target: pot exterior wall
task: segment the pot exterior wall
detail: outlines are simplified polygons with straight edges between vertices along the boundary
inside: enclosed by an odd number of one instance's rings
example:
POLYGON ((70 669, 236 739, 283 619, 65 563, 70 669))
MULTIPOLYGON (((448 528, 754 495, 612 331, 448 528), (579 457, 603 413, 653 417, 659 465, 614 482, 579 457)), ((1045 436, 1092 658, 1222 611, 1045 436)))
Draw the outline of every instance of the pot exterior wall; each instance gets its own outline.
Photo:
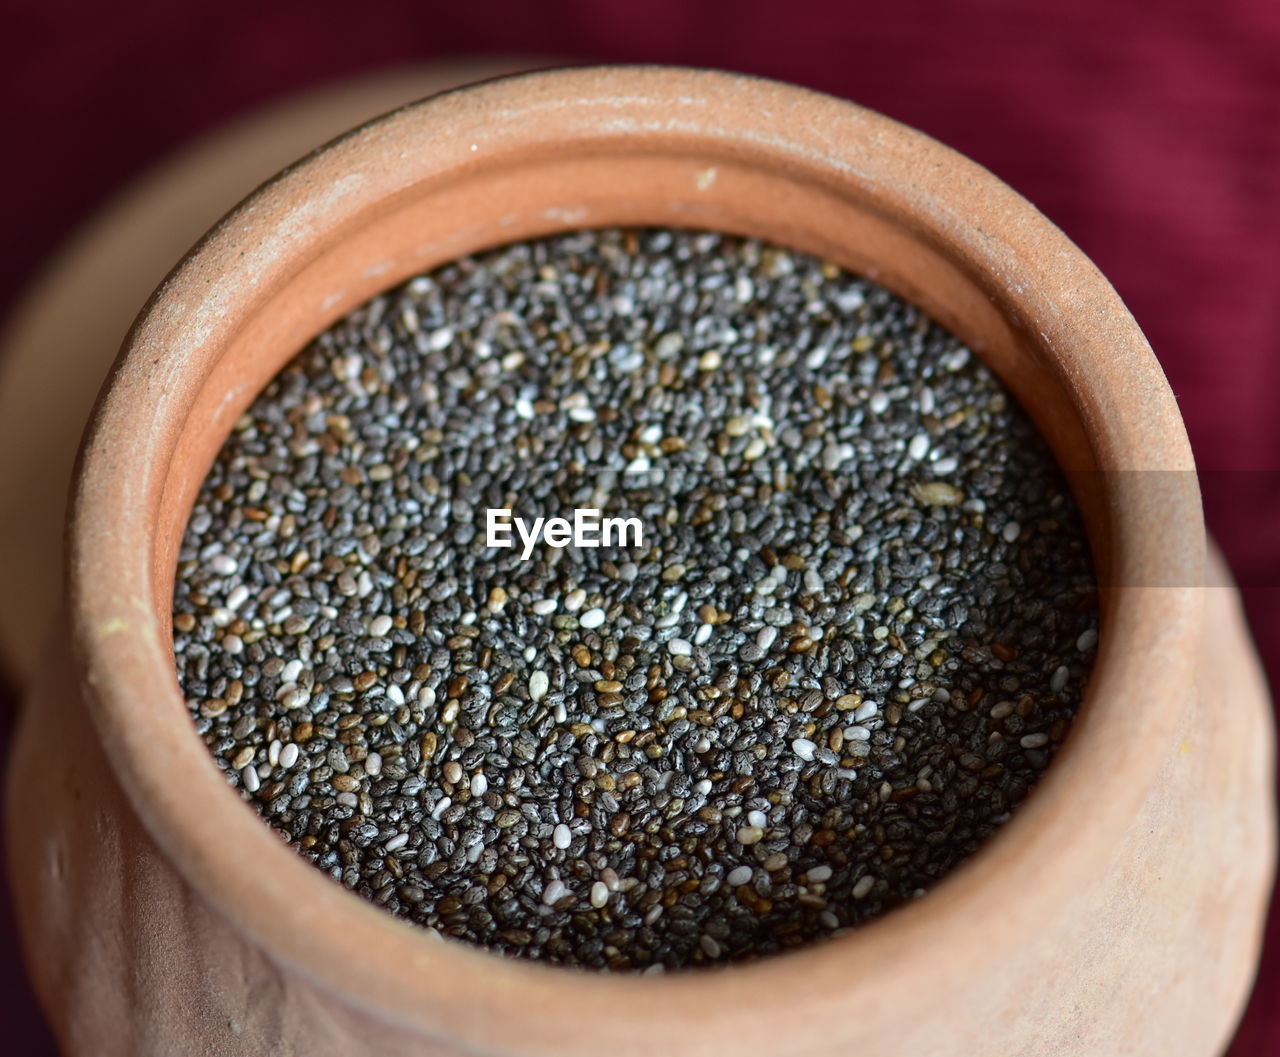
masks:
MULTIPOLYGON (((274 961, 198 897, 147 834, 110 770, 64 651, 48 650, 36 686, 24 704, 8 770, 7 841, 19 928, 35 988, 68 1057, 322 1057, 329 1054, 433 1057, 453 1051, 375 1020, 274 961)), ((66 631, 58 630, 53 641, 66 643, 66 631)))
MULTIPOLYGON (((938 950, 939 974, 950 986, 892 993, 863 1021, 838 992, 829 997, 832 1055, 856 1052, 881 1057, 1120 1057, 1209 1057, 1223 1048, 1246 998, 1256 962, 1275 854, 1271 709, 1233 588, 1205 588, 1206 630, 1197 686, 1179 703, 1180 721, 1173 740, 1148 746, 1164 763, 1111 866, 1068 905, 1035 905, 1023 946, 1009 951, 996 978, 967 975, 965 951, 938 950)), ((443 1038, 426 1038, 315 984, 296 967, 283 965, 199 898, 141 825, 111 772, 64 650, 54 645, 25 708, 10 764, 7 833, 21 932, 36 988, 69 1057, 420 1057, 469 1052, 443 1038)), ((563 1054, 642 1055, 652 1051, 644 1038, 612 1038, 565 988, 563 1054)), ((757 1040, 732 1038, 732 1026, 711 1015, 689 1040, 688 1052, 770 1052, 757 1040)), ((787 1053, 787 1010, 779 1009, 772 1053, 787 1053)))

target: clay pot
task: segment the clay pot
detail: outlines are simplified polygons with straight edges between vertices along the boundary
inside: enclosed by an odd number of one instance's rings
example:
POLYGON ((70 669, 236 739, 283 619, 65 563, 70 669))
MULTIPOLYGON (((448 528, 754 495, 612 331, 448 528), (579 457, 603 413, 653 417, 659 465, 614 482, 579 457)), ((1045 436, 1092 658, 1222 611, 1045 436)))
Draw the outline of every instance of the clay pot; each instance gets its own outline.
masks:
POLYGON ((215 228, 159 289, 129 336, 87 434, 73 490, 65 622, 52 641, 26 709, 10 775, 9 839, 24 940, 39 994, 71 1055, 555 1055, 875 1054, 881 1057, 1211 1055, 1224 1044, 1251 980, 1272 868, 1271 735, 1267 698, 1233 593, 1207 551, 1192 460, 1173 398, 1139 330, 1109 285, 1061 232, 987 172, 921 135, 847 103, 779 84, 718 73, 639 68, 560 71, 483 84, 402 109, 335 142, 266 185, 215 228), (979 351, 1031 413, 1074 480, 1103 580, 1102 643, 1084 706, 1066 744, 1025 806, 975 858, 920 900, 833 941, 740 967, 641 977, 584 973, 501 958, 427 936, 342 889, 291 851, 229 787, 193 730, 173 672, 169 611, 176 551, 194 495, 223 437, 266 380, 312 336, 378 291, 459 254, 573 227, 659 223, 748 233, 832 259, 909 297, 979 351))

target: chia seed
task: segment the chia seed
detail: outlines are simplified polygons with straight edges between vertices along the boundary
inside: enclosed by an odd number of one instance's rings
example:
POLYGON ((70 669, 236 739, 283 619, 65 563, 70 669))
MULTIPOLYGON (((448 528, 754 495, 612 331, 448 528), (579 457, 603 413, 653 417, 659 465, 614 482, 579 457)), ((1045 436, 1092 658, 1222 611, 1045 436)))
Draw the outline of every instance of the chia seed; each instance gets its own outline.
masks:
POLYGON ((230 782, 302 856, 376 905, 429 929, 506 954, 619 971, 723 963, 796 946, 856 926, 922 894, 976 850, 1021 803, 1067 733, 1097 646, 1095 586, 1087 545, 1064 481, 1030 422, 980 361, 918 310, 873 283, 801 254, 714 233, 612 230, 553 236, 455 262, 378 297, 328 329, 286 366, 236 424, 199 493, 180 552, 173 608, 177 668, 196 728, 230 782), (490 506, 555 517, 584 506, 644 521, 643 547, 539 550, 531 561, 486 546, 482 520, 490 506))

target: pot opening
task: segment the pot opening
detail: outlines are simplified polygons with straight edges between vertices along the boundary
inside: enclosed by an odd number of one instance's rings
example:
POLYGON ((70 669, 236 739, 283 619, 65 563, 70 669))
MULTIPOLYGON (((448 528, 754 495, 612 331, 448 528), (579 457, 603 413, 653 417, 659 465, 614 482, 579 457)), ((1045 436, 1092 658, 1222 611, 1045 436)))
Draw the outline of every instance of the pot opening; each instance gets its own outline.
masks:
MULTIPOLYGON (((298 330, 286 331, 285 318, 297 320, 300 325, 308 318, 304 307, 289 307, 296 304, 293 298, 312 296, 311 320, 307 325, 313 329, 319 324, 322 328, 334 314, 341 316, 351 307, 347 302, 355 299, 357 306, 367 304, 364 300, 370 284, 379 284, 374 292, 379 294, 388 280, 397 285, 407 267, 415 276, 439 262, 432 260, 423 261, 422 246, 448 246, 448 252, 468 257, 478 250, 487 249, 495 240, 513 235, 513 228, 518 230, 519 245, 529 245, 524 240, 528 237, 546 237, 563 230, 573 230, 584 222, 598 222, 603 226, 591 230, 603 230, 607 239, 613 224, 624 214, 628 220, 643 222, 649 230, 660 222, 671 223, 679 219, 687 224, 691 218, 698 229, 721 232, 735 228, 743 234, 758 237, 763 234, 771 241, 766 245, 777 245, 777 239, 785 238, 789 244, 787 248, 794 250, 797 244, 827 260, 838 254, 847 271, 853 270, 884 285, 889 285, 916 302, 926 301, 931 315, 947 319, 955 329, 967 331, 969 346, 981 350, 983 355, 997 362, 1006 374, 1023 387, 1030 397, 1030 405, 1039 411, 1042 420, 1061 435, 1059 441, 1076 455, 1081 449, 1083 432, 1078 422, 1061 410, 1065 400, 1049 397, 1045 390, 1048 372, 1017 327, 978 289, 972 279, 948 260, 938 247, 928 245, 926 240, 912 238, 911 233, 891 224, 884 218, 871 211, 856 212, 845 201, 843 212, 837 213, 829 193, 824 188, 803 184, 798 186, 790 174, 780 177, 778 186, 752 187, 749 192, 753 201, 785 201, 792 199, 791 207, 779 216, 757 215, 748 219, 745 215, 746 204, 739 207, 733 198, 724 204, 714 198, 714 186, 721 183, 728 189, 739 188, 738 194, 748 193, 740 189, 745 185, 763 180, 758 169, 747 170, 723 158, 689 158, 678 155, 655 157, 649 154, 644 161, 647 166, 661 165, 662 179, 676 185, 678 172, 683 170, 686 177, 684 182, 686 194, 681 200, 674 196, 675 186, 664 187, 667 193, 661 198, 648 201, 640 200, 638 190, 633 190, 619 202, 605 202, 598 199, 570 200, 559 199, 557 204, 543 205, 531 209, 527 207, 524 215, 512 212, 491 218, 487 226, 479 216, 466 230, 470 232, 470 238, 459 247, 456 240, 462 236, 454 235, 452 243, 446 235, 434 238, 420 229, 420 217, 426 215, 424 205, 418 201, 403 205, 389 215, 379 217, 372 225, 379 232, 398 232, 402 242, 389 246, 384 240, 384 236, 371 234, 368 227, 361 231, 350 232, 342 239, 334 242, 331 248, 317 260, 309 262, 302 275, 318 274, 325 276, 329 284, 317 302, 308 285, 306 294, 282 290, 267 306, 249 320, 246 332, 241 334, 234 349, 215 365, 209 380, 197 397, 196 410, 188 419, 188 432, 194 427, 197 433, 183 437, 175 454, 174 465, 184 467, 184 473, 171 475, 166 490, 166 503, 174 503, 173 513, 165 515, 162 556, 157 558, 157 568, 165 571, 166 579, 162 582, 167 585, 173 574, 174 560, 172 556, 179 543, 181 527, 187 522, 187 511, 194 489, 199 487, 212 453, 226 438, 210 427, 210 422, 233 423, 257 396, 260 389, 284 362, 291 359, 299 349, 295 342, 283 339, 286 333, 296 334, 298 330), (375 241, 384 259, 359 269, 360 259, 358 253, 352 250, 353 244, 358 247, 375 241), (808 230, 801 226, 801 221, 812 216, 827 219, 827 228, 821 232, 808 230), (856 226, 857 230, 849 231, 847 242, 832 236, 830 227, 856 226), (235 358, 235 349, 252 350, 253 358, 243 355, 235 358), (200 452, 198 458, 192 458, 183 449, 188 446, 200 452), (340 264, 345 266, 345 272, 337 275, 334 270, 340 264), (410 220, 403 217, 406 210, 413 211, 410 220), (260 331, 264 336, 256 339, 252 332, 260 331), (210 409, 207 415, 199 409, 206 407, 210 409), (189 471, 201 469, 199 474, 189 471), (670 175, 665 171, 670 167, 670 175)), ((958 673, 943 679, 944 684, 953 686, 952 692, 958 692, 955 679, 963 678, 966 688, 964 693, 995 694, 995 699, 987 702, 983 709, 996 708, 997 700, 1008 696, 1011 700, 999 704, 999 709, 1013 710, 1016 701, 1022 700, 1022 706, 1031 707, 1031 698, 1026 694, 1049 693, 1047 685, 1037 690, 1034 676, 1018 692, 1008 691, 1002 694, 993 687, 989 692, 984 686, 970 687, 971 680, 984 678, 997 679, 999 673, 990 673, 985 677, 978 675, 974 673, 962 676, 958 673)), ((235 773, 244 775, 243 782, 250 783, 246 792, 253 794, 259 792, 259 782, 268 784, 268 795, 273 800, 283 793, 270 793, 270 789, 282 786, 285 779, 274 769, 259 780, 259 764, 247 765, 243 768, 232 765, 235 773)), ((600 186, 605 183, 604 169, 617 170, 620 161, 619 157, 600 159, 589 157, 574 159, 572 172, 579 174, 595 165, 601 165, 600 186)), ((269 681, 245 692, 249 698, 261 698, 264 685, 269 702, 273 693, 278 700, 280 693, 287 693, 290 699, 307 697, 309 692, 302 690, 289 691, 284 683, 276 693, 273 683, 269 681)), ((526 172, 521 173, 520 186, 538 183, 562 191, 569 174, 558 170, 537 181, 526 172)), ((430 766, 424 754, 422 776, 427 785, 444 782, 447 789, 453 790, 458 780, 457 776, 447 781, 440 777, 441 760, 430 766)), ((399 687, 393 685, 390 690, 395 694, 390 703, 384 698, 384 711, 391 713, 401 711, 408 715, 414 702, 407 702, 399 687)), ((825 754, 829 752, 829 738, 825 732, 820 735, 814 734, 820 745, 805 739, 796 742, 811 758, 814 752, 825 754)), ((419 651, 432 649, 416 638, 414 643, 403 651, 413 655, 417 660, 407 661, 397 667, 420 667, 426 655, 419 651)), ((343 771, 341 776, 335 776, 331 781, 342 784, 343 790, 350 786, 345 799, 357 801, 357 790, 363 788, 357 780, 343 771)), ((723 869, 741 891, 746 892, 741 877, 751 872, 751 866, 744 865, 734 868, 727 861, 723 869)), ((289 722, 290 716, 295 719, 307 711, 304 707, 301 712, 284 712, 280 714, 282 733, 277 737, 288 741, 294 725, 289 722)), ((1037 738, 1044 744, 1050 736, 1046 733, 1031 735, 1029 727, 1023 727, 1023 721, 1015 717, 1013 729, 1025 731, 1028 744, 1022 748, 1031 749, 1037 738)), ((297 650, 291 642, 271 640, 268 656, 274 657, 283 649, 285 656, 294 656, 297 650)), ((444 696, 453 699, 454 692, 446 692, 447 679, 434 689, 426 688, 434 707, 442 703, 444 696)), ((400 741, 386 743, 396 762, 394 769, 398 773, 407 766, 400 762, 404 748, 404 737, 400 741)), ((605 697, 622 696, 623 687, 621 682, 613 683, 601 675, 596 684, 606 687, 605 697)), ((848 778, 856 778, 855 757, 847 755, 838 773, 848 778)), ((290 679, 292 668, 298 668, 309 676, 311 661, 304 665, 301 659, 286 666, 282 679, 290 679)), ((983 766, 1001 773, 1005 767, 987 762, 984 747, 978 740, 974 742, 976 752, 982 753, 983 766)), ((906 703, 887 706, 893 717, 889 721, 895 729, 899 723, 898 714, 905 714, 906 703)), ((512 189, 501 187, 491 190, 488 200, 506 200, 512 193, 512 189)), ((489 782, 482 770, 477 770, 474 778, 475 788, 483 791, 488 789, 489 782)), ((454 215, 457 211, 455 207, 436 205, 430 211, 430 215, 454 215)), ((397 890, 420 891, 420 884, 405 877, 397 890)), ((627 234, 622 239, 622 244, 631 246, 631 253, 638 252, 639 242, 633 234, 627 234)), ((587 658, 592 652, 580 644, 577 648, 584 653, 583 664, 589 669, 602 662, 598 658, 594 663, 587 658)), ((456 193, 474 193, 473 186, 481 178, 473 175, 456 193)), ((557 834, 567 845, 572 839, 570 828, 563 824, 557 828, 557 834)), ((714 952, 713 957, 720 957, 719 942, 709 936, 704 942, 707 948, 714 952)), ((830 872, 830 868, 815 862, 811 864, 818 879, 830 872)), ((416 700, 419 682, 416 676, 407 686, 407 693, 416 700)), ((381 619, 388 627, 379 629, 381 634, 395 633, 390 616, 381 619)), ((859 893, 858 903, 850 902, 850 906, 863 905, 862 898, 868 890, 864 886, 851 889, 859 893)), ((871 727, 877 727, 882 721, 876 712, 876 702, 869 702, 867 708, 877 717, 871 727)), ((310 759, 308 770, 315 764, 315 749, 303 749, 303 755, 310 759)), ((215 538, 224 538, 231 529, 224 525, 215 528, 215 538)), ((401 900, 393 896, 394 906, 401 909, 400 913, 411 914, 413 909, 407 905, 401 908, 401 900)), ((244 622, 236 620, 232 625, 233 632, 248 635, 250 630, 240 630, 244 622)), ((849 692, 855 689, 851 670, 843 679, 849 692)), ((1080 631, 1089 623, 1089 634, 1097 635, 1092 630, 1092 622, 1084 617, 1079 617, 1080 631)), ((323 799, 325 793, 308 785, 308 800, 317 795, 323 799)), ((449 801, 441 801, 431 814, 434 819, 438 811, 448 810, 449 801)), ((743 819, 765 817, 759 809, 745 813, 743 819)), ((559 882, 552 882, 546 890, 552 894, 564 888, 559 882)), ((498 813, 516 815, 515 806, 508 795, 508 809, 498 813)), ((377 816, 371 802, 361 809, 366 815, 377 816)), ((198 576, 199 561, 193 564, 189 558, 186 567, 198 576)), ((236 751, 236 760, 252 751, 247 745, 236 751)), ((915 792, 917 786, 911 785, 902 792, 893 792, 895 797, 915 792)), ((1011 612, 1000 616, 993 615, 993 619, 1000 623, 1007 619, 1014 619, 1011 612)), ((998 651, 1010 650, 1010 660, 1016 649, 997 643, 995 647, 998 651)), ((237 707, 240 691, 237 684, 235 699, 228 702, 232 710, 237 707)), ((381 775, 382 756, 375 751, 373 758, 381 775)), ((513 570, 503 575, 504 582, 512 583, 516 574, 513 570)), ((254 591, 255 597, 262 589, 261 580, 251 579, 245 583, 258 583, 254 591)), ((1052 723, 1047 719, 1034 726, 1037 731, 1042 727, 1048 730, 1052 723)), ((927 486, 935 489, 951 489, 950 484, 938 483, 927 486)), ((487 725, 479 726, 481 743, 485 743, 487 725)), ((310 639, 300 657, 311 658, 310 639)), ((438 895, 426 905, 449 903, 448 899, 442 900, 438 895)), ((943 372, 938 381, 945 393, 947 375, 943 372)), ((433 731, 424 736, 431 739, 433 747, 437 744, 437 734, 433 731)), ((1066 700, 1073 700, 1077 690, 1074 686, 1067 692, 1066 700)), ((605 720, 597 719, 599 734, 604 735, 605 720)), ((1063 656, 1062 661, 1076 663, 1076 655, 1073 651, 1069 657, 1063 656)), ((848 727, 860 737, 867 727, 848 727)), ((461 772, 459 765, 455 762, 446 766, 445 774, 449 774, 449 767, 461 772)), ((610 897, 603 888, 599 894, 600 901, 607 901, 610 897)), ((523 934, 523 929, 510 928, 506 931, 512 935, 523 934)), ((478 716, 462 725, 476 728, 478 716)), ((978 766, 972 761, 976 758, 971 754, 966 759, 966 766, 978 766)), ((1052 753, 1060 736, 1055 735, 1048 751, 1052 753)), ((613 669, 612 661, 604 661, 611 679, 613 669)), ((454 486, 454 481, 443 481, 442 486, 447 490, 454 486)), ((275 752, 288 751, 292 755, 297 753, 296 744, 293 749, 281 750, 278 745, 275 752)), ((912 881, 905 886, 903 894, 916 888, 912 881)), ((830 833, 824 828, 820 828, 817 840, 830 833)), ((326 852, 324 861, 334 858, 337 852, 326 852)), ((923 787, 927 793, 930 788, 929 779, 923 779, 923 787)), ((532 588, 526 584, 521 589, 521 595, 527 594, 532 588)), ((553 595, 556 590, 548 583, 543 588, 553 595)), ((737 609, 737 603, 732 603, 724 616, 737 609)), ((910 383, 912 378, 908 374, 899 380, 904 383, 910 383)), ((415 745, 419 734, 406 735, 415 745)), ((372 734, 378 744, 384 744, 375 730, 372 734)), ((270 707, 265 704, 257 707, 259 714, 264 708, 270 713, 270 707)), ((362 773, 362 764, 358 761, 355 766, 356 773, 362 773)), ((313 335, 304 331, 302 335, 304 341, 309 340, 313 335)), ((815 904, 824 900, 817 896, 809 896, 815 904)), ((527 652, 534 649, 529 640, 525 640, 527 652)), ((370 660, 367 666, 374 670, 378 662, 370 660)), ((627 819, 630 815, 614 815, 615 824, 619 818, 627 819)), ((467 683, 467 678, 459 676, 454 682, 467 683)), ((424 595, 420 604, 430 612, 424 595)), ((313 724, 303 722, 302 726, 309 732, 313 724)), ((690 242, 698 241, 691 238, 683 244, 687 252, 690 242)), ((578 239, 569 245, 587 244, 584 240, 578 239)), ((418 355, 425 356, 428 350, 421 346, 418 355)), ((444 706, 458 712, 457 703, 444 706)), ((621 658, 624 662, 630 660, 632 654, 628 653, 621 658)), ((585 713, 579 718, 579 724, 590 717, 585 713)), ((463 352, 460 362, 466 363, 469 357, 463 352)), ((247 595, 249 590, 245 587, 240 589, 240 595, 247 595)), ((1054 729, 1064 724, 1066 720, 1057 720, 1054 729)), ((495 801, 491 814, 502 806, 495 801)), ((510 677, 523 676, 520 671, 513 671, 510 677)), ((438 470, 432 465, 427 468, 434 475, 438 470)), ((434 728, 437 720, 430 720, 427 725, 434 728)), ((319 559, 313 554, 303 562, 319 559)), ((284 660, 271 662, 277 666, 285 664, 284 660)), ((439 738, 449 738, 447 732, 441 732, 439 738)), ((888 795, 882 791, 878 796, 887 800, 888 795)), ((641 660, 642 667, 647 667, 650 661, 641 660)), ((463 662, 462 669, 469 669, 469 662, 463 662)), ((193 614, 184 614, 184 619, 193 619, 193 614)), ((1063 666, 1061 673, 1065 678, 1068 670, 1063 666)), ((417 722, 411 724, 411 731, 417 729, 417 722)), ((875 880, 872 874, 866 874, 867 880, 875 880)), ((837 899, 838 893, 832 892, 829 897, 837 899)), ((276 722, 272 719, 271 730, 276 729, 276 722)), ((261 511, 257 516, 266 517, 266 511, 261 511)), ((561 720, 568 725, 567 713, 561 720)), ((424 713, 436 714, 429 709, 423 709, 424 713)), ((335 872, 339 868, 335 865, 328 872, 335 872)), ((1085 657, 1092 658, 1091 647, 1085 657)), ((800 555, 794 555, 795 561, 800 562, 800 555)), ((400 840, 407 841, 409 836, 405 834, 400 840)), ((966 710, 977 705, 963 705, 966 710)), ((643 307, 638 305, 636 311, 643 312, 643 307)), ((1070 637, 1074 640, 1077 633, 1073 631, 1070 637)), ((748 826, 740 832, 747 832, 752 827, 748 826)), ((357 685, 354 690, 360 691, 363 686, 357 685)), ((946 643, 947 649, 953 649, 952 644, 946 643)), ((854 723, 852 715, 848 719, 848 723, 854 723)), ((401 719, 400 723, 408 723, 409 719, 401 719)), ((650 604, 659 604, 655 597, 650 604)), ((925 704, 922 700, 913 709, 925 704)), ((528 794, 521 794, 522 803, 528 794)), ((719 811, 709 805, 707 810, 719 811)), ((373 670, 366 673, 372 679, 373 670)), ((300 524, 300 528, 307 523, 304 519, 300 524)), ((449 373, 442 366, 441 373, 449 373)), ((518 642, 512 649, 520 649, 518 642)), ((457 751, 449 740, 449 747, 457 751)), ((207 519, 210 515, 206 513, 201 516, 207 519)), ((361 705, 360 710, 362 715, 365 705, 361 705)), ((357 719, 358 715, 352 714, 351 719, 357 719)), ((315 552, 315 543, 309 549, 315 552)), ((692 651, 694 646, 690 643, 688 649, 692 651)), ((684 237, 676 234, 677 241, 684 237)), ((847 883, 854 884, 851 876, 847 883)), ((686 226, 683 231, 694 230, 686 226)), ((967 641, 963 635, 959 642, 967 641)), ((615 958, 623 963, 627 959, 615 958)), ((443 720, 446 724, 445 731, 450 721, 443 720)), ((234 568, 234 561, 227 559, 234 568)), ((505 754, 510 755, 509 745, 505 754)), ((628 227, 628 233, 636 230, 628 227)), ((997 609, 997 613, 1003 613, 1003 609, 997 609)), ((785 854, 774 858, 786 858, 785 854)), ((355 804, 349 806, 354 812, 355 804)), ((383 607, 390 603, 384 600, 383 607)), ((827 887, 818 881, 821 888, 827 887)), ((927 357, 921 364, 929 362, 927 357)), ((372 591, 372 580, 368 588, 372 591)), ((544 688, 537 693, 547 692, 544 688)), ((580 738, 588 735, 579 733, 580 738)), ((333 619, 337 619, 335 609, 333 619)), ((879 828, 884 823, 876 823, 879 828)), ((307 840, 317 840, 314 836, 307 840)), ((679 643, 687 642, 680 638, 679 643)), ((643 733, 639 740, 644 741, 643 733)), ((814 780, 821 776, 813 775, 814 780)))

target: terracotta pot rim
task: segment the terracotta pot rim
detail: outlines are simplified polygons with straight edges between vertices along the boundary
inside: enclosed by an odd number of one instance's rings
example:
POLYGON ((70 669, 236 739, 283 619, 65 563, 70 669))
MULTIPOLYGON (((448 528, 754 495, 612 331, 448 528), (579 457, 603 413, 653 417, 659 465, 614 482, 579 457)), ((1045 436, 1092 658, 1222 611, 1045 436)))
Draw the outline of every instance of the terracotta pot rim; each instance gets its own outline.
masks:
MULTIPOLYGON (((1175 403, 1142 334, 1108 283, 1059 230, 990 173, 927 137, 867 110, 817 93, 741 75, 663 67, 606 67, 536 72, 474 86, 411 105, 346 135, 262 187, 201 242, 155 294, 128 338, 89 427, 77 470, 68 540, 69 614, 78 670, 112 767, 153 839, 190 884, 270 954, 392 1020, 479 1048, 514 1046, 563 1016, 565 994, 587 1030, 640 1031, 671 1039, 713 1009, 751 1024, 761 1008, 785 1003, 797 1012, 797 1042, 822 1026, 803 1024, 817 992, 875 1002, 897 987, 941 986, 970 975, 1033 923, 1055 891, 1083 882, 1116 845, 1158 760, 1143 754, 1140 735, 1167 730, 1166 702, 1191 685, 1191 644, 1198 639, 1203 532, 1192 473, 1179 471, 1167 495, 1113 495, 1119 583, 1167 582, 1183 586, 1116 588, 1108 598, 1103 645, 1078 728, 1027 805, 975 857, 922 900, 836 940, 729 970, 640 977, 590 974, 499 958, 458 944, 438 942, 336 886, 284 845, 222 779, 190 725, 171 722, 182 705, 172 665, 168 613, 156 612, 149 517, 169 464, 163 433, 179 426, 192 389, 187 376, 256 304, 254 292, 288 270, 289 246, 320 238, 373 203, 440 172, 460 173, 502 148, 552 151, 566 126, 590 136, 686 137, 690 144, 714 139, 717 149, 768 151, 906 209, 934 237, 979 262, 1045 328, 1030 337, 1062 364, 1064 387, 1086 424, 1099 468, 1190 471, 1193 465, 1175 403), (944 968, 933 955, 939 945, 957 946, 966 956, 944 968), (388 145, 429 143, 431 150, 387 154, 388 145), (1173 565, 1178 575, 1157 581, 1147 574, 1173 565), (1061 871, 1039 869, 1049 854, 1061 871)), ((776 1052, 777 1038, 758 1043, 776 1052)))

